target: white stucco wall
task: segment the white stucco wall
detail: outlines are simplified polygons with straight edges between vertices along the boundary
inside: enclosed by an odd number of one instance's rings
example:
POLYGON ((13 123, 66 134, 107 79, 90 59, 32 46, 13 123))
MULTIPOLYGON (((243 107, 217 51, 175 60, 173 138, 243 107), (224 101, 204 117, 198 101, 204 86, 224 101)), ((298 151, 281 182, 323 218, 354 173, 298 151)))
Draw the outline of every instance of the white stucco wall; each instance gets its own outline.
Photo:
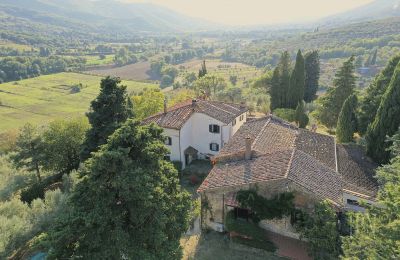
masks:
POLYGON ((226 124, 207 115, 200 113, 194 113, 185 123, 180 130, 164 128, 164 134, 172 138, 172 146, 167 146, 171 151, 169 155, 172 161, 181 161, 183 168, 186 168, 184 151, 190 146, 199 151, 198 157, 203 160, 208 155, 216 155, 218 152, 210 150, 210 144, 215 143, 219 144, 219 149, 221 150, 224 144, 228 142, 229 140, 246 121, 246 113, 243 113, 244 117, 242 121, 240 121, 240 115, 236 119, 236 125, 232 127, 232 123, 226 124), (209 133, 209 127, 210 124, 220 125, 220 133, 209 133))
POLYGON ((179 130, 173 129, 164 128, 164 135, 168 137, 171 137, 172 141, 172 145, 166 145, 168 146, 166 147, 170 149, 170 153, 168 154, 170 157, 172 162, 173 161, 181 161, 181 159, 179 149, 179 141, 180 143, 179 136, 179 130))

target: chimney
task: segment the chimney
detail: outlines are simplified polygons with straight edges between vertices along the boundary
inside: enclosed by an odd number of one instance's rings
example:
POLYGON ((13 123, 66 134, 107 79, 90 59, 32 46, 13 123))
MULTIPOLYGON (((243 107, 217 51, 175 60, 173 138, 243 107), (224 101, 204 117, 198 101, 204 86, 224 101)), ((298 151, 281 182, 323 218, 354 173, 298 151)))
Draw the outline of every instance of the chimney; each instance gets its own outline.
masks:
POLYGON ((246 104, 243 100, 240 104, 240 108, 242 109, 246 108, 246 104))
POLYGON ((245 160, 251 160, 252 154, 252 141, 251 137, 247 136, 245 139, 245 160))
POLYGON ((195 106, 197 102, 197 99, 192 99, 192 106, 195 106))
POLYGON ((164 114, 168 113, 167 112, 167 100, 165 97, 164 102, 164 114))

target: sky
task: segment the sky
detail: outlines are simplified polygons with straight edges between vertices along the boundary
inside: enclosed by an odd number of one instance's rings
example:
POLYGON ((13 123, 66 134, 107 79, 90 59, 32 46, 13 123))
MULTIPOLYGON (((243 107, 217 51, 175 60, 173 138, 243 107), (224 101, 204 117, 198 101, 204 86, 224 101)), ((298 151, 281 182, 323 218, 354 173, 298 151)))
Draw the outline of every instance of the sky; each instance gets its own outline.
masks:
POLYGON ((327 16, 357 7, 373 1, 374 0, 121 0, 123 1, 152 3, 165 6, 169 8, 189 16, 203 18, 210 21, 230 25, 246 25, 267 24, 286 23, 304 21, 308 21, 327 16))

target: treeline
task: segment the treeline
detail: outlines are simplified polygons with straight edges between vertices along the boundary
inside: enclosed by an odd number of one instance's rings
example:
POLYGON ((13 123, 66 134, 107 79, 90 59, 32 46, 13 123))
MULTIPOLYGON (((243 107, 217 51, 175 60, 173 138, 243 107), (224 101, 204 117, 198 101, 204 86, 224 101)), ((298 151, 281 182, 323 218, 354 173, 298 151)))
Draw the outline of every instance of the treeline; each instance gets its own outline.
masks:
POLYGON ((35 77, 42 75, 47 74, 57 73, 80 68, 84 65, 85 61, 83 58, 69 58, 57 56, 52 56, 48 57, 12 57, 4 58, 0 59, 0 83, 5 82, 19 80, 28 78, 35 77))

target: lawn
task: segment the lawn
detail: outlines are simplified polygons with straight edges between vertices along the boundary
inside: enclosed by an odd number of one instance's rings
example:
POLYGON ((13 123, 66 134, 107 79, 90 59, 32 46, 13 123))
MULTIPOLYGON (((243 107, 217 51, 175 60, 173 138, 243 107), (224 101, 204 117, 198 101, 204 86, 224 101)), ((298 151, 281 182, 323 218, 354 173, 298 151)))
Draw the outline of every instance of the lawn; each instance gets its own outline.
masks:
POLYGON ((82 57, 86 59, 86 65, 89 66, 96 66, 105 65, 114 64, 114 55, 106 55, 104 59, 101 59, 99 55, 88 55, 82 57))
MULTIPOLYGON (((47 75, 19 81, 0 84, 0 133, 10 129, 18 128, 28 122, 35 124, 42 124, 58 118, 70 118, 82 115, 88 110, 90 103, 98 94, 101 77, 76 73, 58 73, 60 74, 47 75), (73 93, 72 87, 82 84, 81 92, 73 93)), ((141 91, 146 88, 158 88, 158 85, 132 81, 123 81, 123 84, 128 86, 128 93, 133 94, 141 91)))
POLYGON ((241 260, 245 259, 258 260, 285 260, 274 253, 268 252, 264 250, 255 249, 242 245, 237 244, 233 242, 229 242, 224 236, 225 235, 215 232, 210 232, 195 236, 185 237, 181 239, 181 245, 183 248, 183 260, 214 260, 241 260))

